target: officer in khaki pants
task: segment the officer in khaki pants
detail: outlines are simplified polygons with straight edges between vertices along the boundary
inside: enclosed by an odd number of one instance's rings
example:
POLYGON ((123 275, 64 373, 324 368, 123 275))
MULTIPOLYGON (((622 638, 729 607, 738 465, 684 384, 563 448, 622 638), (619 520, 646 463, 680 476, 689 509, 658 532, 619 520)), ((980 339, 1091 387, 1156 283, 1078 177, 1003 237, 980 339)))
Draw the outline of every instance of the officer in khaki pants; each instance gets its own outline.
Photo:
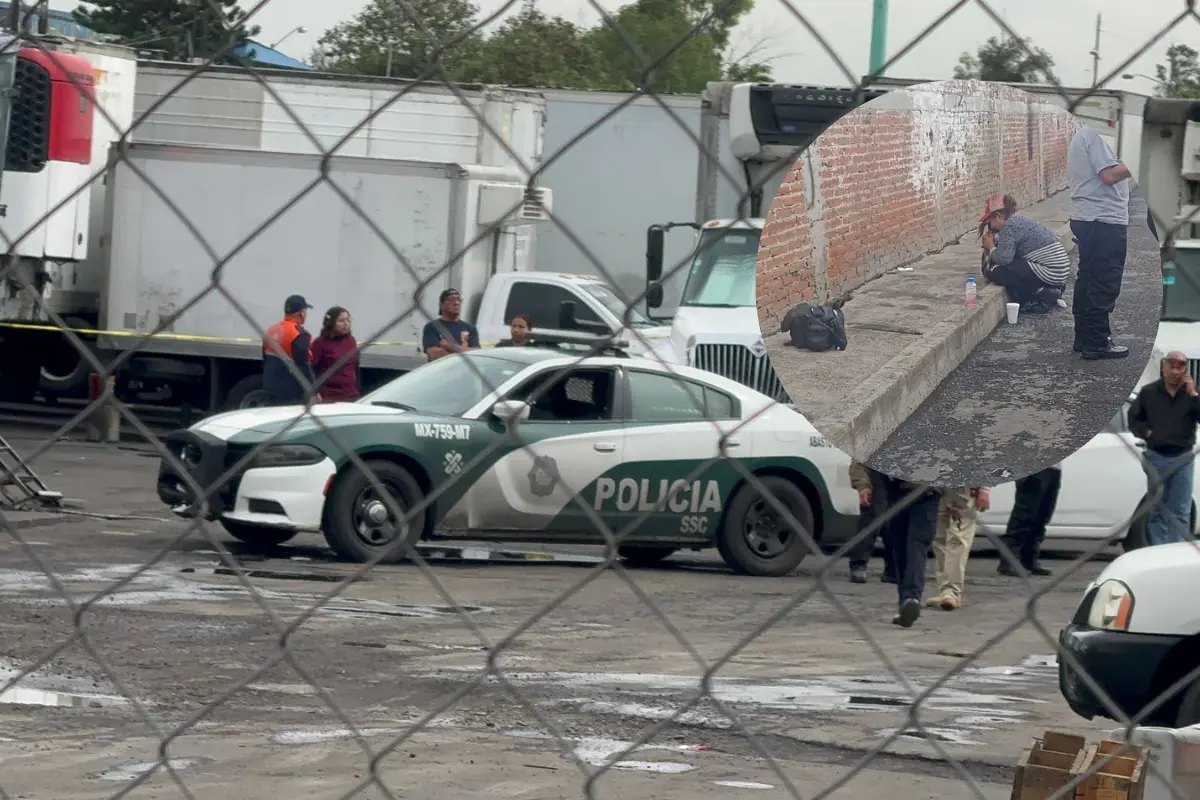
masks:
POLYGON ((933 543, 936 565, 937 594, 927 601, 926 605, 948 611, 961 608, 966 568, 976 531, 977 514, 988 510, 990 502, 990 491, 986 489, 944 489, 939 505, 936 534, 933 543))

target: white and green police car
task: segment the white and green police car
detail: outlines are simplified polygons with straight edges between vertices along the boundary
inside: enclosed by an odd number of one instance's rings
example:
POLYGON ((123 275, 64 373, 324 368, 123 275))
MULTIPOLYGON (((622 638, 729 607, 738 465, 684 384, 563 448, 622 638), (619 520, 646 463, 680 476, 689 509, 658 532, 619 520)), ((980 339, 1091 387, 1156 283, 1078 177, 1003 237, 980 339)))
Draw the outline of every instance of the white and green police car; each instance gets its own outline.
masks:
POLYGON ((818 539, 845 540, 858 519, 857 496, 848 483, 848 457, 829 444, 798 412, 744 386, 712 373, 614 353, 585 357, 546 346, 479 350, 434 361, 392 381, 354 403, 317 405, 312 411, 328 431, 308 417, 295 423, 300 407, 248 409, 216 415, 167 437, 174 458, 162 460, 158 481, 159 497, 181 516, 204 515, 244 542, 273 547, 301 532, 321 532, 338 556, 360 562, 407 549, 397 543, 398 530, 425 540, 457 538, 572 544, 604 544, 600 524, 623 538, 620 553, 630 563, 653 564, 680 549, 717 548, 731 568, 748 575, 780 576, 798 567, 809 548, 746 477, 748 472, 818 539), (347 454, 352 451, 368 465, 394 502, 386 503, 347 454), (410 521, 407 529, 392 513, 399 508, 410 521), (208 488, 200 499, 190 485, 208 488), (721 457, 722 437, 730 458, 721 457))

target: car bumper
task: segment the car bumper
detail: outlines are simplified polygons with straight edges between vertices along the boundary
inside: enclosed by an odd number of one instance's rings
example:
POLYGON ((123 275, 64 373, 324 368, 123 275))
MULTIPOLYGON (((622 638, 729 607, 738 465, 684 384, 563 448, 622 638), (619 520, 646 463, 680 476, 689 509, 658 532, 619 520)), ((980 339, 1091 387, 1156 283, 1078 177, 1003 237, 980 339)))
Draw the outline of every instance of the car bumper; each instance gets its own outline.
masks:
POLYGON ((170 434, 165 445, 175 458, 161 460, 157 484, 158 497, 178 516, 188 518, 203 517, 210 520, 221 519, 268 527, 292 530, 320 530, 326 490, 337 469, 329 458, 313 465, 248 468, 249 464, 240 464, 253 448, 243 445, 232 445, 216 437, 200 432, 185 430, 170 434), (192 479, 201 489, 200 495, 190 487, 186 478, 192 479))
MULTIPOLYGON (((1079 665, 1126 717, 1133 717, 1156 698, 1153 694, 1155 677, 1165 657, 1181 641, 1182 637, 1153 635, 1095 629, 1084 625, 1071 624, 1060 632, 1059 643, 1062 650, 1071 654, 1079 665)), ((1088 720, 1098 716, 1117 719, 1109 708, 1084 682, 1083 678, 1059 655, 1058 662, 1060 691, 1074 712, 1088 720)), ((1159 721, 1159 715, 1170 708, 1165 705, 1142 721, 1151 724, 1159 721)))

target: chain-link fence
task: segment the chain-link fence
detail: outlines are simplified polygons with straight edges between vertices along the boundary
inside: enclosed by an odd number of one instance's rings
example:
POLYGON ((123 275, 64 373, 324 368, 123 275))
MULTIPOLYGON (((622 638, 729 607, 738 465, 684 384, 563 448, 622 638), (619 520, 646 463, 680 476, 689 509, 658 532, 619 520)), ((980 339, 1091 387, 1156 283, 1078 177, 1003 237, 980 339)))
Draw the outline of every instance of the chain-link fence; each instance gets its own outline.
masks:
MULTIPOLYGON (((718 659, 705 659, 672 622, 670 615, 644 587, 653 580, 652 574, 631 575, 617 552, 653 511, 628 515, 627 521, 612 527, 584 492, 586 486, 568 486, 566 477, 540 454, 536 443, 523 439, 520 408, 537 404, 539 398, 560 391, 570 401, 572 370, 598 362, 594 359, 612 354, 612 341, 598 341, 572 357, 567 348, 555 351, 565 362, 555 362, 553 379, 545 381, 508 410, 514 415, 504 434, 445 471, 451 478, 434 486, 423 485, 395 462, 380 462, 362 442, 350 440, 345 430, 329 424, 328 418, 301 412, 286 425, 224 463, 221 476, 211 485, 199 485, 192 453, 187 452, 186 444, 164 443, 114 391, 108 379, 133 359, 154 336, 171 331, 172 325, 208 296, 220 296, 245 322, 266 334, 247 307, 245 298, 236 296, 224 286, 224 270, 231 260, 305 195, 322 185, 338 195, 386 245, 394 259, 394 265, 378 265, 380 269, 394 269, 406 275, 418 289, 408 307, 396 309, 395 317, 377 331, 364 331, 363 341, 377 341, 396 325, 415 318, 422 324, 435 318, 422 308, 423 293, 462 255, 456 252, 434 276, 420 271, 394 242, 389 241, 374 217, 359 208, 354 196, 330 177, 332 158, 359 130, 388 108, 378 107, 332 149, 325 148, 254 65, 243 59, 239 64, 283 110, 323 157, 308 186, 270 216, 250 237, 227 250, 210 243, 180 209, 176 200, 156 185, 154 178, 128 157, 128 138, 113 149, 107 172, 120 165, 136 174, 202 245, 211 257, 212 271, 208 287, 201 293, 186 299, 135 346, 121 352, 111 363, 101 363, 91 342, 86 340, 45 300, 40 283, 21 279, 18 260, 12 256, 0 275, 19 289, 46 320, 65 331, 66 337, 108 387, 37 447, 20 455, 34 467, 50 448, 103 407, 115 407, 125 421, 142 435, 183 482, 181 506, 191 503, 196 517, 172 540, 137 570, 112 583, 85 602, 76 602, 48 561, 4 514, 0 514, 4 527, 28 559, 37 564, 72 612, 76 630, 70 638, 47 647, 38 658, 0 688, 6 691, 72 647, 83 647, 115 687, 130 700, 142 720, 160 738, 159 761, 110 795, 117 798, 130 793, 164 767, 183 796, 194 797, 185 776, 169 763, 178 738, 196 729, 216 709, 278 665, 287 664, 305 680, 346 728, 353 731, 368 769, 361 771, 361 783, 341 796, 353 797, 373 785, 387 797, 401 796, 381 778, 380 763, 485 682, 495 681, 556 741, 559 749, 579 767, 582 793, 593 797, 597 780, 617 763, 653 740, 703 702, 716 707, 753 746, 791 796, 828 796, 850 783, 907 730, 923 731, 922 704, 1023 624, 1032 626, 1078 680, 1116 720, 1132 728, 1145 718, 1160 718, 1162 709, 1177 709, 1184 694, 1200 683, 1200 664, 1185 666, 1156 700, 1130 717, 1087 672, 1073 654, 1059 647, 1056 629, 1049 628, 1034 614, 1040 599, 1085 568, 1100 550, 1120 540, 1131 525, 1146 519, 1163 497, 1163 476, 1150 468, 1151 493, 1132 519, 1117 526, 1105 540, 1095 542, 1090 551, 1078 557, 1054 579, 1034 585, 1019 560, 998 537, 999 531, 983 531, 988 537, 995 540, 1003 558, 1016 571, 1025 574, 1024 588, 1028 593, 1025 614, 990 635, 937 680, 918 691, 866 625, 827 584, 831 573, 855 546, 923 497, 927 487, 918 487, 835 552, 824 555, 812 535, 812 518, 798 518, 797 505, 778 495, 780 484, 739 459, 736 449, 726 451, 731 440, 772 410, 768 405, 730 423, 711 414, 708 402, 695 383, 684 383, 696 407, 710 419, 719 444, 708 459, 696 464, 689 474, 675 477, 686 488, 710 473, 718 465, 735 476, 733 481, 746 488, 751 501, 762 506, 780 524, 779 540, 797 536, 811 553, 807 565, 813 569, 812 578, 798 583, 799 588, 789 602, 744 632, 718 659), (827 786, 802 791, 789 776, 788 771, 744 725, 734 707, 711 689, 718 672, 767 631, 778 625, 799 606, 819 595, 832 605, 871 648, 883 666, 912 693, 908 723, 864 751, 842 778, 827 786), (669 630, 683 651, 691 653, 703 675, 699 692, 670 715, 647 727, 632 745, 595 770, 576 757, 567 735, 549 714, 524 696, 524 690, 497 665, 502 655, 517 639, 604 574, 616 575, 637 597, 645 610, 669 630), (166 729, 138 698, 137 688, 130 685, 89 637, 86 624, 90 610, 105 597, 113 596, 160 562, 189 537, 204 537, 223 563, 275 627, 279 645, 273 658, 213 699, 183 723, 166 729), (359 730, 355 719, 312 677, 303 659, 297 657, 291 644, 293 635, 326 605, 340 596, 358 579, 406 556, 412 566, 439 594, 488 651, 486 666, 384 746, 375 748, 359 730), (527 450, 547 475, 572 497, 573 515, 603 536, 608 557, 580 574, 571 586, 528 615, 526 620, 499 641, 492 641, 464 609, 473 599, 452 594, 415 544, 463 494, 462 482, 474 480, 494 463, 498 453, 519 449, 527 450), (339 482, 355 481, 360 501, 355 507, 362 518, 351 521, 356 531, 369 529, 371 533, 349 552, 362 562, 330 587, 301 614, 286 623, 255 588, 245 568, 224 544, 221 529, 206 515, 219 500, 222 489, 280 443, 296 442, 293 433, 302 425, 331 445, 344 464, 339 482)), ((1138 58, 1181 26, 1200 22, 1191 0, 1184 2, 1154 4, 1153 12, 1163 14, 1161 28, 1152 39, 1136 47, 1126 47, 1130 54, 1101 78, 1099 87, 1108 86, 1138 58)), ((509 157, 520 162, 521 157, 461 89, 446 78, 443 68, 434 66, 397 88, 389 104, 398 102, 424 82, 444 85, 509 157)), ((998 28, 1015 38, 1030 32, 1012 28, 992 5, 982 0, 961 0, 949 6, 912 41, 899 48, 880 72, 881 76, 940 25, 969 6, 982 10, 998 28)), ((865 86, 878 76, 870 76, 861 84, 844 60, 821 34, 822 20, 801 5, 784 2, 789 12, 838 66, 848 86, 865 86)), ((558 153, 547 153, 540 167, 523 163, 531 193, 546 165, 612 119, 628 102, 614 107, 558 153)), ((976 777, 944 747, 936 736, 926 736, 926 741, 978 798, 986 795, 976 777)), ((304 387, 308 398, 315 398, 326 379, 352 360, 353 354, 345 354, 312 384, 289 357, 279 360, 304 387)), ((652 58, 646 57, 603 8, 592 2, 594 8, 644 62, 647 74, 688 40, 681 40, 677 47, 652 58)), ((481 366, 478 358, 450 356, 460 361, 482 388, 478 398, 487 399, 500 380, 481 366)), ((628 103, 642 96, 650 99, 700 146, 701 142, 672 106, 650 92, 630 93, 628 103)), ((56 209, 49 210, 31 230, 2 229, 10 254, 16 254, 18 246, 49 220, 56 209)), ((138 124, 205 70, 208 64, 197 64, 189 77, 153 104, 134 124, 132 138, 136 141, 138 124)), ((1069 798, 1083 780, 1123 753, 1118 751, 1090 768, 1052 796, 1069 798)), ((29 31, 21 36, 22 46, 40 46, 52 62, 61 57, 57 49, 29 31)), ((60 208, 91 186, 95 192, 105 174, 101 171, 58 204, 60 208)), ((510 10, 517 0, 511 0, 477 25, 472 34, 510 10)), ((1181 226, 1163 218, 1155 221, 1165 241, 1181 226)), ((595 269, 611 281, 610 266, 589 255, 595 269)), ((435 42, 439 54, 450 52, 460 41, 435 42)), ((119 125, 99 102, 94 111, 112 125, 119 125)), ((424 21, 414 11, 407 22, 429 33, 424 21)), ((491 236, 500 223, 496 223, 463 249, 491 236)), ((1085 99, 1064 96, 1072 111, 1085 99)), ((250 21, 268 2, 263 0, 250 9, 250 21)), ((664 276, 664 281, 686 265, 680 262, 664 276)), ((566 229, 563 234, 579 245, 579 237, 566 229)), ((833 14, 833 3, 820 8, 822 14, 833 14)), ((629 299, 631 308, 645 300, 644 296, 629 299)), ((226 55, 239 43, 231 35, 226 55)), ((703 21, 689 37, 701 31, 710 20, 703 21)), ((1184 800, 1185 794, 1176 787, 1173 796, 1184 800)), ((737 178, 726 173, 725 179, 737 186, 737 178)), ((1061 90, 1062 84, 1051 74, 1050 81, 1061 90)), ((508 211, 515 214, 527 197, 508 211)), ((1152 760, 1148 768, 1158 773, 1159 767, 1152 760)), ((550 225, 562 225, 551 213, 550 225)), ((442 336, 454 339, 443 325, 442 336)), ((631 335, 638 338, 638 328, 630 327, 631 335)), ((457 390, 454 386, 442 388, 448 393, 457 390)), ((1187 604, 1189 598, 1179 597, 1180 604, 1187 604)), ((92 87, 79 85, 85 93, 92 87)), ((9 797, 0 786, 0 796, 9 797)))

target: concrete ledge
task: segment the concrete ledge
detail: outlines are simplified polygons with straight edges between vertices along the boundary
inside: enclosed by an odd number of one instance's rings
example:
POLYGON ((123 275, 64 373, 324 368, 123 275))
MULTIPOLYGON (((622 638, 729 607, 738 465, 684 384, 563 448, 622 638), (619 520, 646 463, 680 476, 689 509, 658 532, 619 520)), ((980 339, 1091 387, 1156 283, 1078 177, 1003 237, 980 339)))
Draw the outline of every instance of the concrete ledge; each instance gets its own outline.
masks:
MULTIPOLYGON (((851 345, 843 352, 812 353, 785 346, 782 333, 766 337, 770 358, 793 403, 832 444, 859 460, 868 460, 938 387, 1005 319, 1006 292, 1001 286, 980 284, 976 309, 963 306, 962 287, 968 273, 978 273, 979 247, 972 232, 956 242, 900 271, 894 270, 857 288, 844 308, 851 345)), ((1066 215, 1066 192, 1022 211, 1049 226, 1069 250, 1075 249, 1066 215)))

